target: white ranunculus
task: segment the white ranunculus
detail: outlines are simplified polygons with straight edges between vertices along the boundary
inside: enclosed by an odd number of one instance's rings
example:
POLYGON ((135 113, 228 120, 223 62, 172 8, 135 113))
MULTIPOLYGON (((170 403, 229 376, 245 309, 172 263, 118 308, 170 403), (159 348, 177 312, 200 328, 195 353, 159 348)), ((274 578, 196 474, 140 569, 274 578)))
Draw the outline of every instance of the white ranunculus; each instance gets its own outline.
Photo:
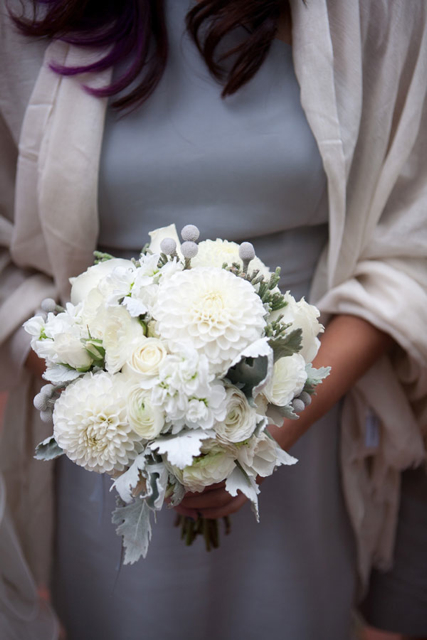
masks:
POLYGON ((151 379, 159 374, 159 368, 167 356, 167 351, 164 345, 159 339, 153 338, 146 338, 144 337, 136 342, 130 355, 127 360, 124 371, 128 368, 139 377, 146 379, 151 379))
POLYGON ((99 310, 93 324, 98 328, 98 333, 97 337, 102 340, 105 351, 105 355, 106 369, 111 373, 116 373, 123 367, 133 349, 135 342, 143 336, 143 330, 141 325, 137 319, 131 317, 125 308, 121 306, 113 307, 102 306, 99 310))
POLYGON ((265 310, 263 304, 250 283, 225 270, 214 267, 185 270, 160 283, 158 298, 154 310, 154 316, 157 320, 156 329, 163 340, 167 340, 170 351, 179 353, 184 340, 188 342, 201 354, 206 355, 211 373, 221 373, 227 371, 230 364, 243 349, 261 337, 265 326, 265 310))
POLYGON ((298 353, 281 358, 274 364, 273 377, 263 391, 264 395, 270 403, 279 406, 285 406, 289 404, 295 396, 298 396, 302 391, 307 378, 304 357, 298 353))
POLYGON ((248 475, 254 477, 258 475, 262 477, 269 477, 274 471, 275 467, 285 464, 296 464, 296 459, 283 451, 275 441, 264 433, 257 438, 252 439, 249 443, 239 448, 237 458, 239 462, 248 475))
POLYGON ((320 346, 320 342, 317 336, 324 331, 324 327, 319 323, 318 318, 320 314, 319 310, 314 306, 306 302, 304 298, 297 302, 289 292, 284 295, 288 306, 273 313, 269 316, 269 321, 275 320, 279 315, 283 315, 282 324, 293 323, 289 331, 300 328, 302 329, 302 348, 299 353, 302 355, 307 363, 312 362, 316 355, 320 346))
POLYGON ((111 473, 115 471, 123 471, 142 449, 140 436, 132 430, 127 417, 127 386, 121 374, 111 375, 105 372, 99 372, 95 374, 88 373, 67 387, 62 393, 55 403, 53 416, 55 440, 73 462, 91 471, 111 473))
POLYGON ((257 421, 257 413, 256 409, 250 406, 245 395, 236 387, 230 387, 226 389, 226 416, 224 420, 214 426, 215 431, 221 439, 235 443, 243 441, 251 437, 256 427, 257 421))
POLYGON ((238 454, 238 460, 248 475, 255 476, 259 475, 266 478, 272 474, 277 463, 278 444, 263 433, 259 438, 254 438, 249 444, 240 447, 238 454))
POLYGON ((212 452, 206 455, 196 458, 191 466, 187 466, 182 470, 173 467, 173 472, 184 486, 187 491, 194 492, 200 492, 210 485, 221 482, 227 478, 232 472, 236 465, 233 457, 228 451, 212 452))
POLYGON ((148 233, 151 239, 149 251, 154 254, 160 254, 161 250, 160 245, 163 239, 168 238, 174 239, 177 245, 177 251, 180 246, 180 241, 177 232, 175 224, 171 224, 171 225, 154 230, 148 233))
POLYGON ((89 369, 93 362, 93 360, 88 353, 81 341, 80 335, 76 333, 68 332, 57 336, 55 340, 55 349, 60 363, 66 364, 75 369, 80 369, 85 370, 89 369))
POLYGON ((82 274, 74 278, 70 278, 70 282, 72 286, 71 291, 71 301, 73 304, 77 304, 85 299, 91 289, 96 288, 101 280, 117 267, 129 267, 129 265, 133 266, 131 261, 115 258, 113 259, 104 261, 90 267, 82 274))
MULTIPOLYGON (((242 266, 242 261, 239 256, 239 245, 238 243, 220 239, 213 240, 207 240, 203 241, 198 244, 198 254, 192 261, 192 267, 215 267, 222 268, 222 264, 226 263, 231 266, 233 262, 242 266)), ((268 268, 257 256, 249 263, 249 271, 259 270, 261 275, 269 278, 270 272, 268 268)))
POLYGON ((160 433, 164 425, 164 414, 159 408, 152 405, 150 393, 139 387, 135 387, 130 390, 127 398, 128 412, 128 417, 129 423, 135 433, 145 440, 149 440, 157 437, 160 433))

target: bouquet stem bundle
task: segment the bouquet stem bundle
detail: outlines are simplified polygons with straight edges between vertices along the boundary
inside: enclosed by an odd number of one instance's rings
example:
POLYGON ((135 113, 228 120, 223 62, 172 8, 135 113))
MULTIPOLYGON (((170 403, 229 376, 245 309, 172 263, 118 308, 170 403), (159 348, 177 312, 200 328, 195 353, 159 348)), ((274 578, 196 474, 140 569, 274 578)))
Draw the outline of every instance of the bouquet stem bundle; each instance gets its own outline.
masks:
MULTIPOLYGON (((202 535, 205 541, 206 551, 220 547, 220 538, 219 521, 216 519, 209 519, 198 516, 197 521, 187 516, 178 515, 175 522, 175 526, 181 528, 181 538, 187 546, 191 546, 198 536, 202 535)), ((225 536, 231 532, 231 524, 230 519, 227 515, 223 520, 225 527, 225 536)))

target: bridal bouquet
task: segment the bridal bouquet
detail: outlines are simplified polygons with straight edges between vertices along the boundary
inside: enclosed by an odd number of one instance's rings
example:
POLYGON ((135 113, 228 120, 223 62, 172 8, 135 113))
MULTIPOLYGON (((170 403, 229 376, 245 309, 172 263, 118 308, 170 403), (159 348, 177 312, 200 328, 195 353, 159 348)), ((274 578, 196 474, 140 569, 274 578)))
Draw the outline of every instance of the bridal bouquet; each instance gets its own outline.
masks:
MULTIPOLYGON (((225 480, 226 490, 234 497, 239 490, 250 500, 258 520, 258 477, 270 476, 277 466, 293 464, 297 461, 281 449, 266 429, 269 422, 281 426, 284 417, 295 419, 309 402, 317 384, 329 373, 328 368, 316 369, 310 364, 319 349, 318 333, 322 331, 316 308, 279 291, 280 270, 271 273, 257 257, 250 242, 239 245, 223 240, 199 242, 199 230, 191 224, 183 228, 180 243, 174 225, 151 232, 151 243, 144 248, 138 260, 117 259, 107 254, 96 253, 97 263, 72 281, 71 300, 64 309, 50 299, 43 301, 44 315, 36 315, 23 325, 32 338, 32 348, 46 363, 45 379, 49 382, 33 400, 44 421, 53 420, 53 435, 38 446, 35 457, 46 461, 63 454, 87 470, 109 474, 119 499, 112 517, 125 547, 124 563, 132 563, 146 555, 151 534, 150 516, 167 502, 177 506, 187 492, 200 492, 211 485, 225 480)), ((208 546, 217 544, 216 522, 182 518, 183 533, 190 544, 197 533, 203 533, 208 546)))

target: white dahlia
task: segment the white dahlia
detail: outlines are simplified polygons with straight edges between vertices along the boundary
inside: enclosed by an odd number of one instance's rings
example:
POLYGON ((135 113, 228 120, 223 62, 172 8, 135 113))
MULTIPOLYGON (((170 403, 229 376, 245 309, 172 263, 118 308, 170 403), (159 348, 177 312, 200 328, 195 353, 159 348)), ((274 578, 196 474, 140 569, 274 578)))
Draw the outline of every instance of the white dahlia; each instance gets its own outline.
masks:
POLYGON ((200 268, 187 270, 177 273, 160 285, 158 299, 154 312, 157 322, 156 329, 162 339, 167 339, 170 351, 180 353, 183 341, 189 342, 199 353, 207 355, 211 373, 222 373, 226 371, 235 357, 246 347, 261 337, 266 323, 264 306, 250 283, 225 270, 216 268, 200 268))
MULTIPOLYGON (((242 261, 239 255, 239 245, 235 242, 219 239, 214 240, 207 240, 203 241, 198 244, 198 253, 196 257, 192 259, 192 268, 205 267, 216 267, 221 268, 225 262, 230 266, 234 263, 238 263, 242 267, 242 261)), ((249 271, 259 270, 261 275, 267 277, 271 274, 268 268, 257 256, 250 262, 249 271)))
POLYGON ((104 371, 94 374, 87 374, 65 389, 55 404, 53 417, 55 438, 58 444, 72 461, 88 470, 103 473, 109 473, 125 469, 141 450, 140 436, 133 431, 127 419, 127 391, 125 382, 120 374, 112 376, 104 371))

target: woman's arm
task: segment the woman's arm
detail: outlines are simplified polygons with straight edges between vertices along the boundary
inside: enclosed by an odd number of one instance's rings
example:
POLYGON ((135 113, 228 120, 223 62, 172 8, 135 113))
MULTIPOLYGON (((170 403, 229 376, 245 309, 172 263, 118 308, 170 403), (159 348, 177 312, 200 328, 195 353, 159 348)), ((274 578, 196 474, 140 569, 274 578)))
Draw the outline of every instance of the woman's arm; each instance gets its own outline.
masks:
MULTIPOLYGON (((283 449, 288 450, 311 426, 331 409, 334 405, 374 363, 383 354, 393 345, 392 338, 363 319, 349 315, 338 315, 333 318, 328 325, 322 338, 321 348, 313 363, 316 367, 331 366, 331 373, 317 389, 317 393, 310 406, 303 411, 298 420, 285 420, 281 428, 270 424, 269 430, 283 449)), ((247 501, 246 497, 241 494, 234 498, 224 489, 224 482, 215 488, 211 488, 200 494, 188 494, 176 510, 181 514, 196 517, 198 511, 206 518, 220 518, 236 511, 247 501)))

